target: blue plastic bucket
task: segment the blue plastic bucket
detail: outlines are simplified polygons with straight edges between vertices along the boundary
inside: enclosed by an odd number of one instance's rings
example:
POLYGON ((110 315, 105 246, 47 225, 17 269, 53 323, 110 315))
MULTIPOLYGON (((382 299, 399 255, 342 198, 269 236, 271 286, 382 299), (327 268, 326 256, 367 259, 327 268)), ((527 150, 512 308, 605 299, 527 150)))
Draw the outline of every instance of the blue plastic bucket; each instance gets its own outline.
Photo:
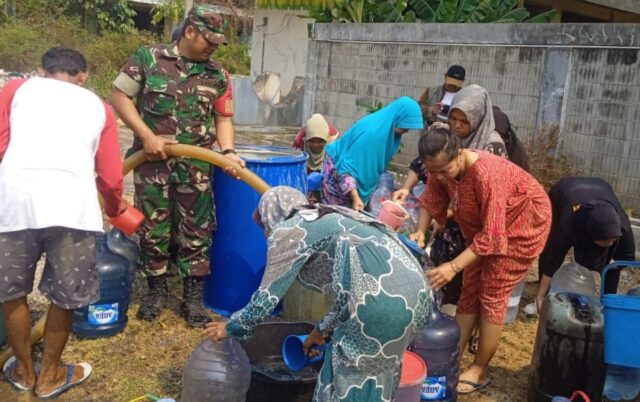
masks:
MULTIPOLYGON (((224 173, 222 169, 216 168, 213 177, 213 189, 215 197, 217 229, 213 234, 213 242, 211 250, 211 274, 205 278, 204 295, 204 305, 225 317, 246 306, 261 281, 266 263, 267 245, 263 230, 252 219, 252 214, 259 202, 260 194, 243 181, 234 178, 224 173)), ((253 147, 237 147, 238 155, 246 161, 246 167, 259 176, 271 186, 286 185, 307 193, 306 154, 292 148, 251 146, 253 147)))
POLYGON ((640 353, 638 349, 640 342, 640 296, 609 294, 604 293, 605 276, 609 270, 622 267, 639 268, 640 262, 620 261, 608 265, 602 272, 601 279, 601 298, 604 314, 604 335, 605 363, 629 367, 640 368, 640 353))
POLYGON ((324 347, 315 346, 315 348, 322 352, 310 359, 304 352, 303 345, 308 335, 288 335, 282 343, 282 355, 284 363, 289 370, 296 372, 300 371, 305 367, 323 360, 324 354, 324 347))

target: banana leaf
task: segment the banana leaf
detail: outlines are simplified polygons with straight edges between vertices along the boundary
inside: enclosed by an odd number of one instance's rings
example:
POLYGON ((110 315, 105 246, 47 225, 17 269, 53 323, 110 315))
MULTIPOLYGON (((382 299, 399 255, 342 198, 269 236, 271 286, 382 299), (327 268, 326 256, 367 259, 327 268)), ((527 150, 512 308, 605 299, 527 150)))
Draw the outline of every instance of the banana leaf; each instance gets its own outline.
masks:
POLYGON ((487 22, 489 18, 487 17, 492 14, 493 10, 491 4, 491 0, 480 0, 474 10, 471 11, 462 22, 469 22, 474 23, 487 22))
POLYGON ((436 10, 434 18, 436 22, 453 22, 456 14, 458 4, 458 0, 441 0, 440 4, 436 10))
POLYGON ((417 17, 424 22, 434 22, 435 10, 427 0, 409 0, 409 3, 412 7, 417 17))
POLYGON ((557 20, 560 15, 558 11, 558 10, 553 9, 546 12, 539 14, 528 19, 523 22, 530 23, 547 23, 552 21, 557 20))
POLYGON ((464 21, 469 14, 478 6, 478 0, 460 0, 457 9, 456 14, 452 22, 460 22, 464 21))
POLYGON ((517 8, 510 11, 500 17, 500 19, 494 22, 507 22, 501 20, 512 20, 509 22, 521 22, 527 19, 530 15, 529 11, 524 8, 517 8))

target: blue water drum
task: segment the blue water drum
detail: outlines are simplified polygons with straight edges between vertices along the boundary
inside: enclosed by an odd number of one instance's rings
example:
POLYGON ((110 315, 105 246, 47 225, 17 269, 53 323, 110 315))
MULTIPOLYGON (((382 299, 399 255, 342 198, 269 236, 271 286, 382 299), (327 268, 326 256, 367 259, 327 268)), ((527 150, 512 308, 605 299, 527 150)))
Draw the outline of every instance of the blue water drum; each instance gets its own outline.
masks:
POLYGON ((96 263, 100 285, 100 298, 96 303, 74 310, 73 333, 82 337, 93 338, 109 336, 119 333, 126 327, 128 320, 127 314, 139 249, 138 245, 117 229, 105 234, 99 234, 96 239, 96 263))
MULTIPOLYGON (((222 169, 216 168, 213 177, 213 188, 215 196, 217 229, 213 234, 213 244, 211 250, 211 275, 205 278, 204 297, 205 306, 227 317, 247 304, 252 294, 258 287, 261 281, 266 263, 267 245, 263 230, 252 219, 252 213, 256 209, 261 195, 243 181, 234 178, 224 173, 222 169)), ((298 150, 282 147, 251 146, 237 148, 238 155, 246 161, 246 166, 271 186, 287 185, 307 194, 306 154, 298 150)))

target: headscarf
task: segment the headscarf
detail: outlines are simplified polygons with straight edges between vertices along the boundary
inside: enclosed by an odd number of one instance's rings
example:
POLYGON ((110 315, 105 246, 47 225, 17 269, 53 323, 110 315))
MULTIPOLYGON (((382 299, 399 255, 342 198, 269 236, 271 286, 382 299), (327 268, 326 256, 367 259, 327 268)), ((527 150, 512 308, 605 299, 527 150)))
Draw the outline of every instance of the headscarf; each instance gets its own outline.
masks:
POLYGON ((329 125, 321 114, 316 113, 312 115, 306 123, 304 151, 309 155, 307 162, 307 169, 311 171, 318 171, 321 169, 324 157, 324 149, 319 153, 313 153, 308 143, 308 141, 313 138, 318 138, 324 140, 326 143, 329 142, 329 125))
POLYGON ((378 111, 363 117, 359 120, 337 140, 325 147, 325 151, 334 161, 338 175, 348 174, 356 180, 358 192, 363 202, 367 202, 382 174, 400 146, 401 138, 394 132, 395 128, 410 129, 423 129, 422 114, 418 103, 409 97, 403 96, 390 103, 378 111))
POLYGON ((592 200, 576 206, 571 218, 573 224, 571 226, 571 236, 574 240, 573 243, 575 259, 579 264, 591 269, 597 269, 607 264, 614 250, 610 249, 616 247, 616 242, 611 248, 603 248, 593 242, 598 240, 619 239, 622 235, 622 225, 619 213, 614 205, 604 200, 592 200))
POLYGON ((463 148, 484 150, 489 144, 498 142, 504 143, 499 133, 495 131, 495 124, 493 115, 492 104, 488 93, 483 87, 474 84, 465 87, 456 93, 452 101, 450 108, 450 114, 453 109, 457 109, 463 112, 466 116, 470 124, 471 132, 466 138, 461 138, 461 143, 463 148))
POLYGON ((258 204, 258 210, 261 221, 265 229, 269 232, 273 231, 274 227, 278 224, 282 222, 290 216, 294 210, 309 203, 305 195, 301 192, 293 188, 285 186, 276 186, 266 191, 262 196, 258 204))

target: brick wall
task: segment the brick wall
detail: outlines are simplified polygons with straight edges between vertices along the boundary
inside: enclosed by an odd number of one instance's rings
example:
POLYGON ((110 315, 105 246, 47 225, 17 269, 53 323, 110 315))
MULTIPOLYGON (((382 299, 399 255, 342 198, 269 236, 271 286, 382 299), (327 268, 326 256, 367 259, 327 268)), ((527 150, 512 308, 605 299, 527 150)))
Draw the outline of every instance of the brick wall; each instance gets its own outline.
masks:
MULTIPOLYGON (((640 47, 640 27, 636 24, 316 24, 309 47, 303 120, 312 113, 322 113, 343 132, 367 112, 365 105, 380 102, 387 103, 404 94, 418 99, 426 87, 441 85, 444 73, 450 64, 462 64, 467 70, 466 82, 479 84, 488 90, 494 103, 506 112, 521 136, 525 137, 546 123, 559 124, 561 129, 561 152, 586 173, 604 178, 612 184, 625 204, 631 207, 640 204, 640 133, 634 126, 640 118, 640 74, 638 70, 638 54, 640 47)), ((393 162, 404 167, 416 154, 417 132, 405 135, 402 149, 393 162)))

